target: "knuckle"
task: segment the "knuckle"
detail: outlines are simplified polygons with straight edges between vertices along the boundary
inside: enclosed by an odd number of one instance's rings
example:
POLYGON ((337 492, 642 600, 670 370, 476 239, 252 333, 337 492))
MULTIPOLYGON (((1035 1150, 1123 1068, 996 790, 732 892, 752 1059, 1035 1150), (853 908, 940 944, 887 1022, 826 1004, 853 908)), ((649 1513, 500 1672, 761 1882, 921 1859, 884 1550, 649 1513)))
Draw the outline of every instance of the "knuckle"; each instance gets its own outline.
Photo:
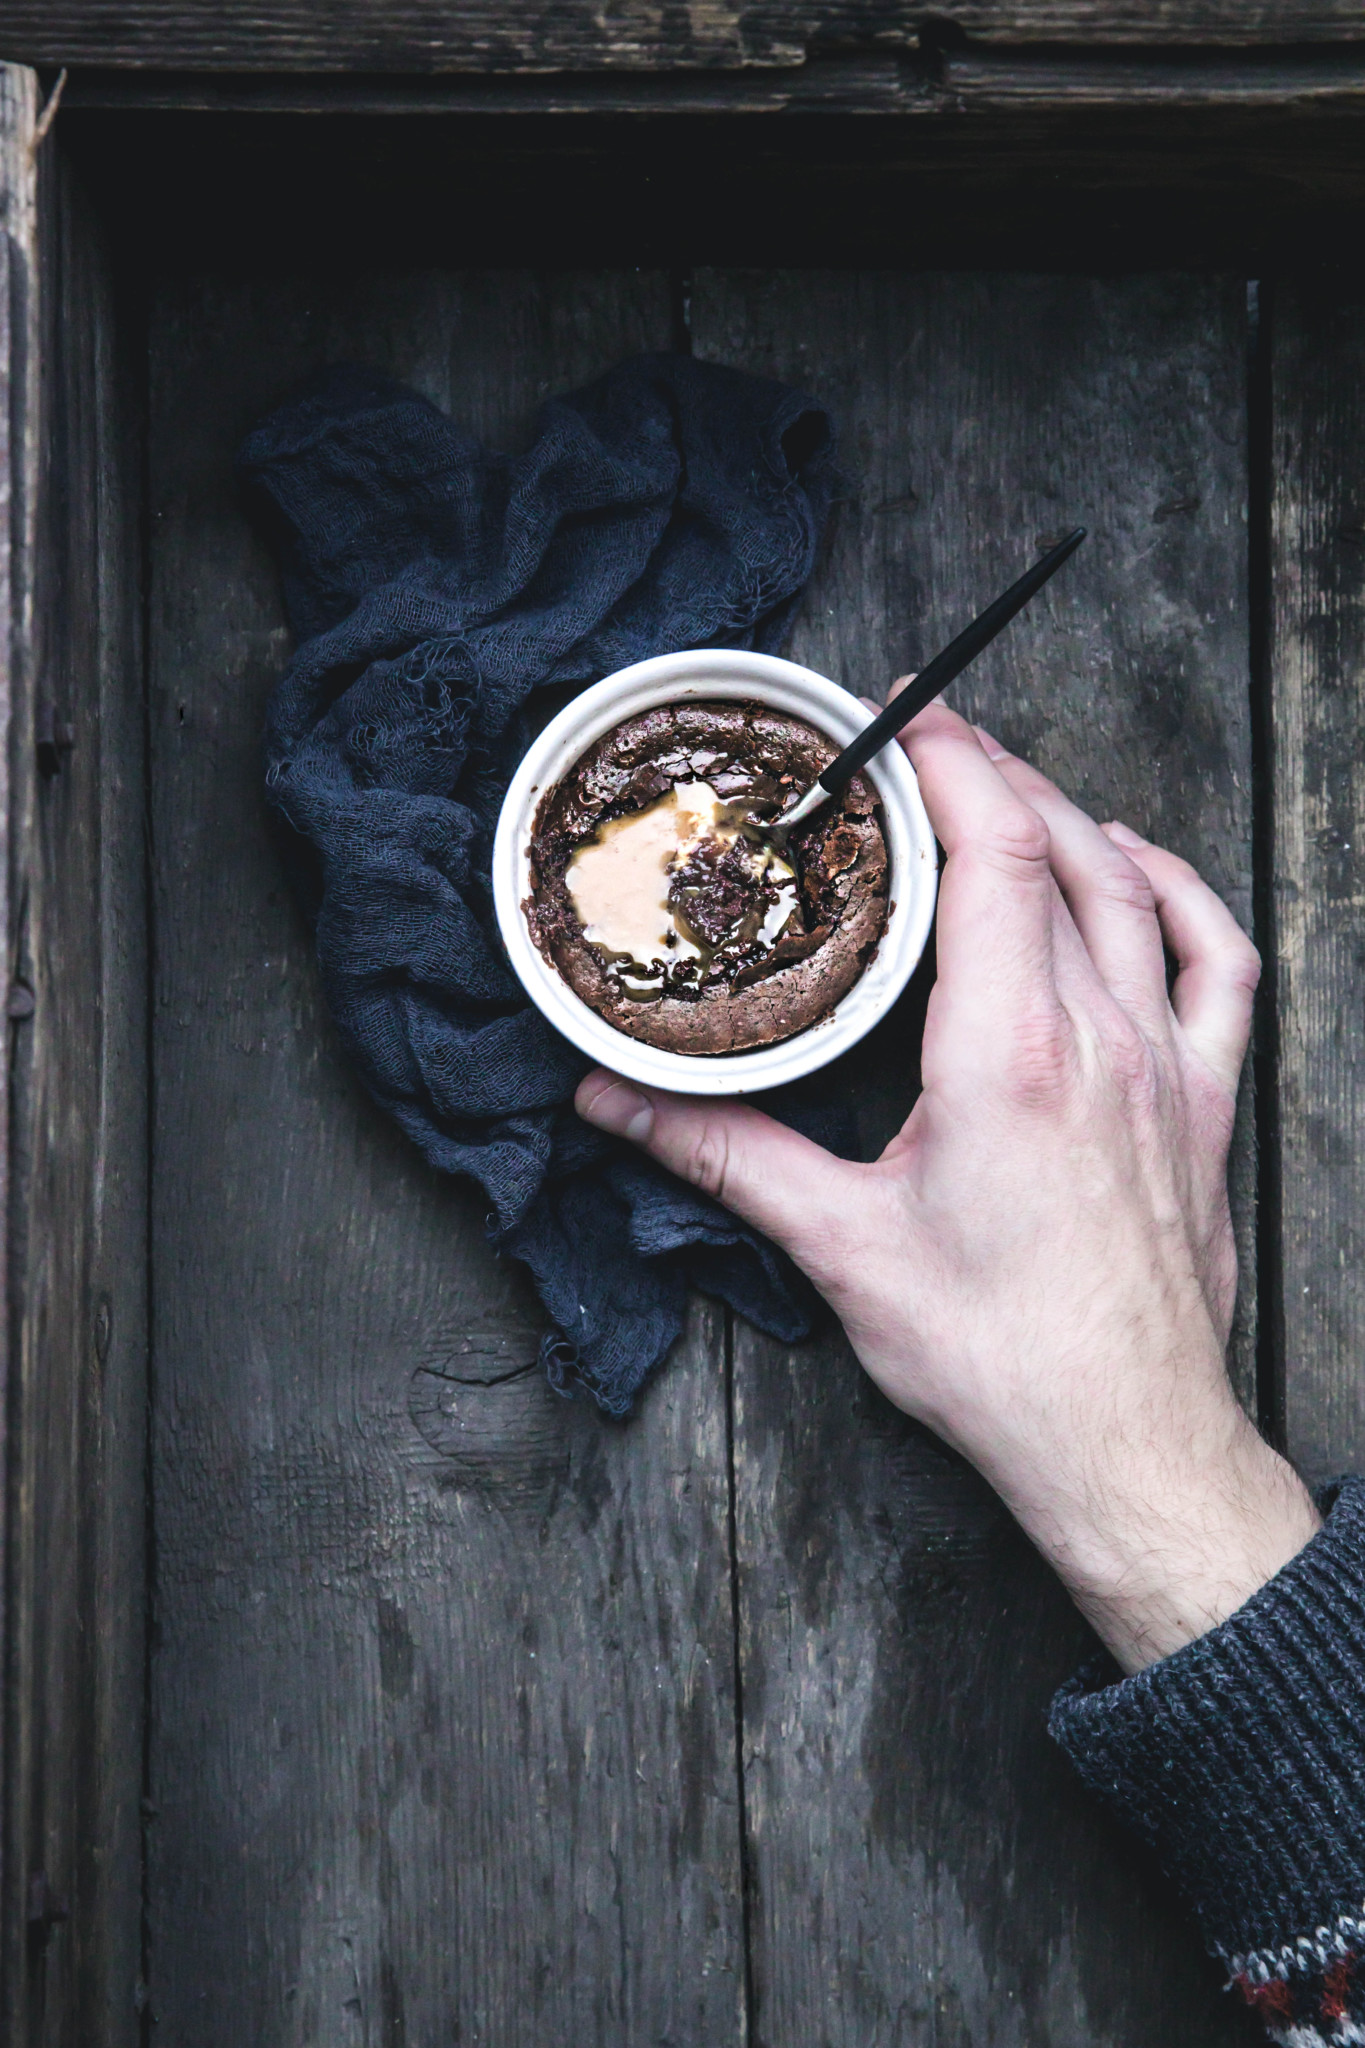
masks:
POLYGON ((1016 1016, 1003 1059, 1002 1085, 1014 1105, 1024 1111, 1051 1111, 1069 1092, 1075 1072, 1074 1048, 1061 1016, 1051 1009, 1040 1009, 1031 1015, 1016 1016))
POLYGON ((981 841, 983 850, 1001 857, 1031 864, 1048 862, 1051 848, 1049 829, 1043 817, 1029 805, 1021 802, 1001 807, 981 841))
POLYGON ((1229 940, 1223 951, 1222 967, 1233 987, 1249 995, 1254 994, 1260 982, 1262 971, 1261 955, 1255 945, 1240 931, 1236 937, 1229 940))
POLYGON ((1114 909, 1147 917, 1155 917, 1156 905, 1155 891, 1149 878, 1136 864, 1126 859, 1121 863, 1106 867, 1097 878, 1096 888, 1104 903, 1114 909))
POLYGON ((1051 839, 1046 823, 1040 815, 1025 803, 1000 807, 991 820, 960 848, 957 857, 961 864, 1017 878, 1023 875, 1036 876, 1039 870, 1050 872, 1051 839))
POLYGON ((722 1119, 708 1118, 694 1136, 683 1162, 683 1177, 691 1184, 723 1204, 733 1171, 729 1130, 722 1119))
POLYGON ((1124 1012, 1118 1011, 1106 1020, 1102 1030, 1102 1040, 1106 1065, 1111 1079, 1125 1100, 1134 1109, 1150 1109, 1158 1103, 1163 1083, 1162 1072, 1153 1048, 1136 1024, 1124 1012))

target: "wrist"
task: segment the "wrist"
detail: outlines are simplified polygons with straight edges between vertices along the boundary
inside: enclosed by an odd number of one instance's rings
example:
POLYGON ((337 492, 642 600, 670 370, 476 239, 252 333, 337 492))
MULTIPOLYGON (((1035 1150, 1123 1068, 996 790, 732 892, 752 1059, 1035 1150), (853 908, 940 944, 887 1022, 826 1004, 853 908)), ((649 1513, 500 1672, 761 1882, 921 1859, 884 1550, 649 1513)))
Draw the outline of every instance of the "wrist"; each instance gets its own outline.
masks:
POLYGON ((1203 1431, 1193 1431, 1159 1455, 1119 1460, 1077 1474, 1069 1486, 1055 1475, 1046 1492, 1008 1504, 1125 1672, 1134 1673, 1220 1625, 1306 1545, 1322 1524, 1311 1495, 1291 1466, 1262 1439, 1228 1392, 1227 1414, 1203 1431))

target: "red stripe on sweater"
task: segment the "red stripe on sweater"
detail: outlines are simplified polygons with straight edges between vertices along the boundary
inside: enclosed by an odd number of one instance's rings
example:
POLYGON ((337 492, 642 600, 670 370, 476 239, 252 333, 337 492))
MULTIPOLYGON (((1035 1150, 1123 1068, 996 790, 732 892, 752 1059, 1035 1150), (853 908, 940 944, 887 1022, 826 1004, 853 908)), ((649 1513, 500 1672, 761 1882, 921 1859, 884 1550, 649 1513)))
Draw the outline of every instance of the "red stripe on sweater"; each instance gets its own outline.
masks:
POLYGON ((1272 2018, 1293 2019, 1293 2011, 1290 1987, 1284 1979, 1276 1978, 1265 1984, 1253 1984, 1244 1973, 1235 1980, 1247 2004, 1267 2021, 1272 2018))
POLYGON ((1339 2020, 1347 2016, 1350 1987, 1356 1958, 1349 1954, 1335 1961, 1325 1972, 1321 2012, 1324 2019, 1339 2020))

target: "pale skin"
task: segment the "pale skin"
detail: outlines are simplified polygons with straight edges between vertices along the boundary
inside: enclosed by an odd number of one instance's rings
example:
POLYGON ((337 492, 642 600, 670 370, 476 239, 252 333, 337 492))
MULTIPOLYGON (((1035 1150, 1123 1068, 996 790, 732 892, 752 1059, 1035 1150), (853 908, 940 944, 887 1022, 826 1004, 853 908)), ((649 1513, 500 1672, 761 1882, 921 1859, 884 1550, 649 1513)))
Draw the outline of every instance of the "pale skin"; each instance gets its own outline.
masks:
POLYGON ((840 1160, 750 1106, 642 1090, 599 1068, 580 1085, 576 1107, 589 1122, 623 1136, 784 1246, 835 1310, 863 1367, 891 1400, 964 1454, 994 1487, 1126 1672, 1137 1672, 1223 1621, 1310 1541, 1320 1522, 1305 1485, 1243 1415, 1224 1369, 1237 1275, 1225 1167, 1260 961, 1230 913, 1189 865, 1118 824, 1099 826, 1039 773, 941 705, 930 706, 902 736, 945 856, 938 913, 938 970, 922 1046, 923 1091, 901 1131, 873 1164, 840 1160), (1179 970, 1168 997, 1163 940, 1179 970))

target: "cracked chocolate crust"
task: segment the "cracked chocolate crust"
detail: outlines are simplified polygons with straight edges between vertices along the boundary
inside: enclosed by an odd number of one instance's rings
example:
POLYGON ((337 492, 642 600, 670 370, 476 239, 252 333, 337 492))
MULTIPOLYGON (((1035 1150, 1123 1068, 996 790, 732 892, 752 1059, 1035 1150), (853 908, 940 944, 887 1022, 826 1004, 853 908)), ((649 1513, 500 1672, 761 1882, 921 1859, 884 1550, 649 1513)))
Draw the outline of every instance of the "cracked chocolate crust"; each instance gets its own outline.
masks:
MULTIPOLYGON (((837 755, 838 746, 803 721, 752 702, 687 701, 641 713, 605 734, 541 800, 530 850, 532 893, 523 906, 535 944, 579 996, 618 1030, 654 1046, 684 1054, 719 1055, 782 1042, 818 1023, 853 986, 877 948, 887 915, 888 859, 877 795, 862 775, 855 776, 841 796, 792 834, 787 852, 800 880, 797 910, 777 942, 766 949, 751 939, 723 943, 702 963, 671 971, 662 992, 643 1000, 624 991, 605 954, 587 940, 564 881, 575 849, 607 821, 643 809, 677 783, 705 779, 722 797, 758 817, 774 816, 837 755)), ((723 871, 715 878, 718 905, 734 879, 723 871)))

